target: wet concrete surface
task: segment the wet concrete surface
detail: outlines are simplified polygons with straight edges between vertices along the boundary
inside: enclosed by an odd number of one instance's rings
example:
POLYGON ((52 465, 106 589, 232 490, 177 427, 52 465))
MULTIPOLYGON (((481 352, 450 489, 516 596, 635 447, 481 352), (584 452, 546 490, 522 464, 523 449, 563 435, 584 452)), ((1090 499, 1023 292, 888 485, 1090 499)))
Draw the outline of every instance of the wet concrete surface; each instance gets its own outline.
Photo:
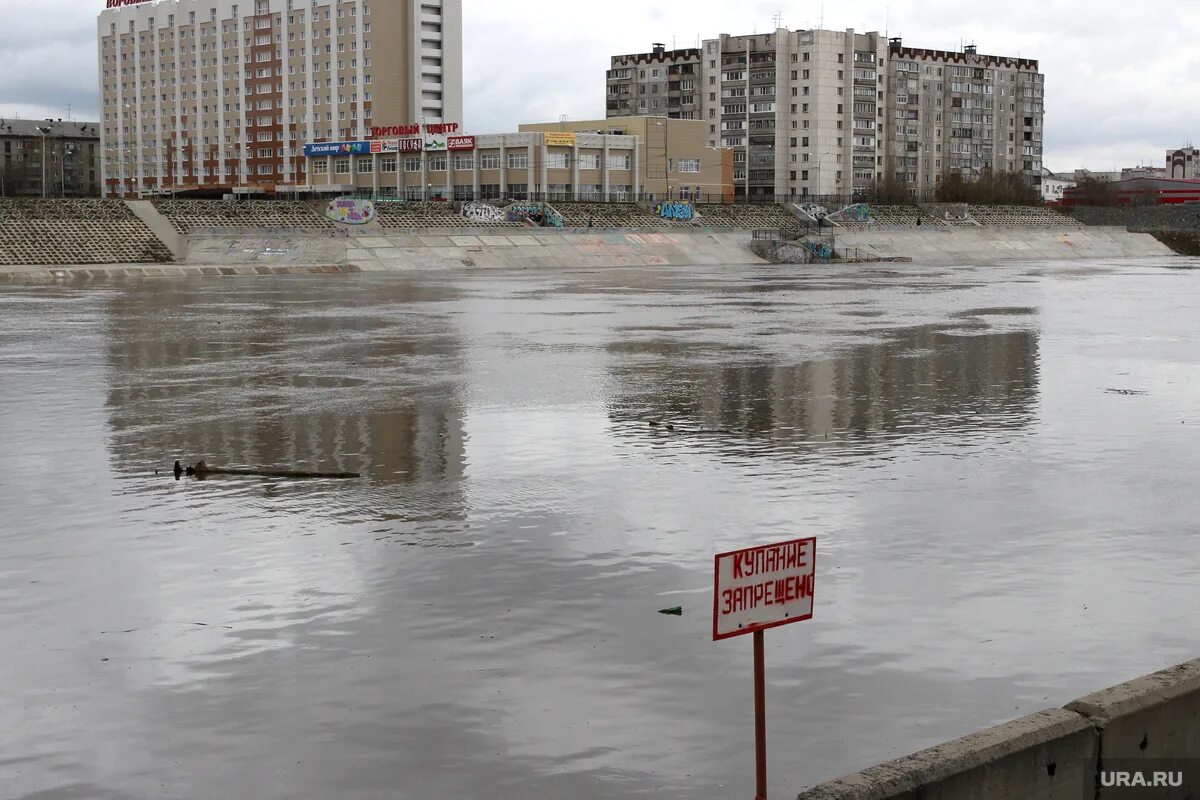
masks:
POLYGON ((711 642, 712 553, 799 535, 819 536, 816 619, 767 633, 770 764, 774 796, 1196 656, 1200 439, 1200 261, 1143 261, 948 269, 737 268, 193 279, 82 287, 10 287, 0 291, 0 653, 0 796, 7 798, 724 798, 752 791, 751 641, 711 642), (364 473, 354 483, 243 478, 174 481, 175 458, 242 466, 364 473))

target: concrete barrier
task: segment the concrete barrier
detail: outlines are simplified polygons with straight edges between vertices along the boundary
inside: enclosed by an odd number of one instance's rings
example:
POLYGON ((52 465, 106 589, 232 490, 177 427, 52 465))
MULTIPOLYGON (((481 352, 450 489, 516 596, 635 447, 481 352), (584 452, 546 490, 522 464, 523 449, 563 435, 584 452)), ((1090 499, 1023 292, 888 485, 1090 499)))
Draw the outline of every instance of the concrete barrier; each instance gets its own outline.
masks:
POLYGON ((1092 800, 1099 741, 1094 727, 1076 713, 1060 709, 1049 709, 817 786, 799 795, 799 800, 1002 800, 1037 798, 1041 800, 1092 800))
MULTIPOLYGON (((1100 731, 1101 743, 1099 766, 1100 772, 1158 771, 1183 772, 1180 786, 1161 786, 1153 790, 1156 800, 1183 800, 1200 796, 1200 659, 1155 673, 1088 695, 1068 704, 1066 708, 1081 715, 1100 731)), ((1096 797, 1100 800, 1129 796, 1130 789, 1104 784, 1113 782, 1111 776, 1098 782, 1096 797)))
POLYGON ((799 795, 798 800, 1020 800, 1031 798, 1042 800, 1120 800, 1153 796, 1157 800, 1192 800, 1200 796, 1200 659, 1084 696, 1060 709, 1050 709, 813 787, 799 795))

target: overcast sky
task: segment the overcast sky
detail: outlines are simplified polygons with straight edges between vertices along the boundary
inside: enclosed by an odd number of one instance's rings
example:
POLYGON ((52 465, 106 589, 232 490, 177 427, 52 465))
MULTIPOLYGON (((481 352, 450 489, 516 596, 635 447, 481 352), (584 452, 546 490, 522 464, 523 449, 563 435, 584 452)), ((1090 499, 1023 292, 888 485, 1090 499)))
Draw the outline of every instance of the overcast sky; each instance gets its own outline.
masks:
MULTIPOLYGON (((1190 0, 999 0, 982 4, 968 0, 843 0, 763 3, 756 0, 694 0, 690 3, 619 0, 592 3, 561 2, 528 6, 479 0, 465 0, 465 129, 475 133, 513 131, 519 122, 599 118, 604 116, 604 73, 610 55, 646 51, 652 41, 691 47, 699 37, 772 30, 776 13, 788 28, 875 29, 902 36, 910 46, 957 50, 961 41, 977 44, 981 53, 1039 58, 1046 79, 1046 166, 1058 172, 1084 166, 1097 171, 1141 164, 1163 165, 1165 150, 1200 139, 1200 17, 1190 0)), ((63 117, 98 120, 94 19, 104 0, 0 0, 0 116, 63 117)))

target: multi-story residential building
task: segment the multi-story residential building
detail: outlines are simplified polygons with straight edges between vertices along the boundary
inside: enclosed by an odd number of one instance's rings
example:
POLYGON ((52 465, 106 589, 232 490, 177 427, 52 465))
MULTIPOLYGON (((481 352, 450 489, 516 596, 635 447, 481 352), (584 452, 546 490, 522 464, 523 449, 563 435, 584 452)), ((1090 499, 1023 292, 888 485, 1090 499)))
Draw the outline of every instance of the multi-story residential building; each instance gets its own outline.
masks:
POLYGON ((462 121, 462 0, 239 0, 132 0, 111 3, 98 19, 104 194, 136 197, 178 191, 275 192, 306 183, 303 143, 365 137, 371 126, 462 121))
POLYGON ((98 123, 55 120, 43 121, 0 119, 0 197, 32 196, 39 197, 77 197, 98 195, 100 187, 99 169, 100 139, 98 123))
POLYGON ((1195 147, 1189 146, 1184 148, 1167 151, 1166 164, 1166 177, 1180 179, 1200 179, 1200 152, 1195 147))
MULTIPOLYGON (((707 124, 709 145, 733 148, 738 198, 829 196, 847 199, 865 194, 887 177, 900 179, 915 197, 931 198, 943 176, 954 170, 970 180, 989 172, 1019 171, 1035 186, 1042 171, 1043 79, 1034 60, 980 55, 970 46, 961 53, 905 48, 899 39, 887 40, 877 32, 780 29, 750 36, 723 35, 702 42, 694 114, 707 124)), ((696 51, 664 51, 657 47, 653 53, 614 57, 607 77, 609 118, 633 114, 644 98, 648 105, 663 93, 655 69, 693 68, 696 51)))
POLYGON ((942 178, 955 172, 969 182, 989 174, 1016 172, 1024 175, 1033 186, 1041 183, 1043 144, 1044 86, 1037 60, 979 54, 973 45, 958 52, 905 47, 899 38, 890 39, 888 54, 887 125, 885 162, 895 179, 905 184, 916 199, 932 199, 942 178))
POLYGON ((772 33, 749 36, 722 36, 703 42, 703 116, 709 126, 710 144, 734 148, 737 196, 753 199, 781 196, 848 195, 868 189, 883 173, 881 129, 886 40, 875 32, 808 30, 793 31, 781 28, 772 33))
POLYGON ((664 45, 655 42, 651 53, 614 56, 607 74, 607 117, 619 117, 643 115, 668 117, 674 119, 698 119, 700 115, 700 52, 698 48, 666 50, 664 45))

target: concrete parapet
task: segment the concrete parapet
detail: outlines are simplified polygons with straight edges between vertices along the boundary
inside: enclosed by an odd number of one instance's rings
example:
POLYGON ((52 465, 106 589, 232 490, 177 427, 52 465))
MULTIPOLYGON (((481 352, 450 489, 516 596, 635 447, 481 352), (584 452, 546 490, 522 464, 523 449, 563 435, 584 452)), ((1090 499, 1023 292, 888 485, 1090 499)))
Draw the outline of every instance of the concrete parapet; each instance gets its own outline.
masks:
POLYGON ((798 800, 1008 800, 1035 798, 1042 800, 1092 800, 1099 743, 1095 728, 1078 714, 1062 709, 1049 709, 817 786, 800 794, 798 800))
MULTIPOLYGON (((1200 660, 1195 660, 1084 696, 1068 704, 1066 708, 1081 715, 1100 731, 1101 747, 1099 769, 1103 771, 1145 769, 1155 771, 1174 770, 1183 771, 1182 786, 1156 788, 1154 797, 1169 800, 1197 797, 1200 793, 1200 660), (1182 769, 1182 759, 1191 759, 1195 768, 1182 769)), ((1127 796, 1129 790, 1099 782, 1096 797, 1101 799, 1127 796)))
POLYGON ((1047 710, 816 786, 800 794, 798 800, 1023 800, 1120 800, 1153 796, 1157 800, 1192 800, 1200 796, 1200 660, 1196 660, 1081 697, 1061 709, 1047 710))

